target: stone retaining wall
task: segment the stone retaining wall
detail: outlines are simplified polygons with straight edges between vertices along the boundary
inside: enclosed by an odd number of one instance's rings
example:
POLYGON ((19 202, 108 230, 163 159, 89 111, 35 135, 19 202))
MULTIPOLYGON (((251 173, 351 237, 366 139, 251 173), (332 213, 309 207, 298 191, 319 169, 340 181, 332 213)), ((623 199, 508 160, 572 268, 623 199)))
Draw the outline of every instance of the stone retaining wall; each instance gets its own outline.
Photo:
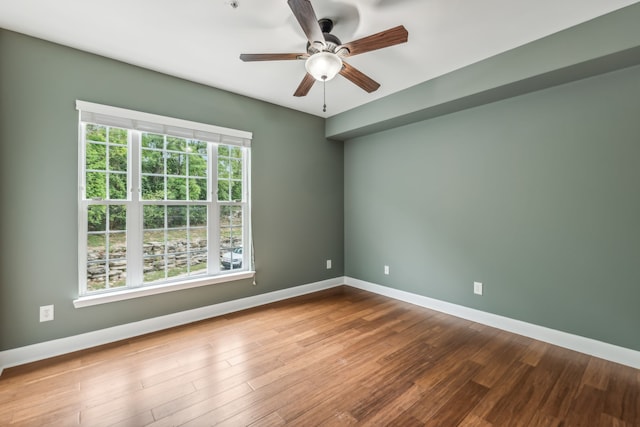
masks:
MULTIPOLYGON (((170 242, 166 246, 166 258, 165 255, 165 244, 161 242, 152 242, 144 244, 144 273, 156 271, 162 271, 165 267, 165 258, 168 269, 186 267, 190 259, 191 265, 206 264, 207 260, 207 239, 201 239, 190 242, 190 248, 187 240, 170 242)), ((106 272, 105 265, 106 254, 104 248, 88 250, 87 286, 89 289, 96 288, 102 288, 104 285, 106 272)), ((110 283, 126 280, 126 245, 111 247, 109 266, 110 283)))

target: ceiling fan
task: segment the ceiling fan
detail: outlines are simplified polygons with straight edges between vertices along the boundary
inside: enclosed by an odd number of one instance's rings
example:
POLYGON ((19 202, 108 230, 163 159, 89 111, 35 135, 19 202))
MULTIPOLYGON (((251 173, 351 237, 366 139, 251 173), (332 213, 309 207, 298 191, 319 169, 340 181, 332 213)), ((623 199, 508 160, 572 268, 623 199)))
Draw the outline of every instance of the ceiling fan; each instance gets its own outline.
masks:
POLYGON ((408 38, 408 33, 404 26, 399 26, 344 44, 334 35, 330 33, 333 27, 333 20, 325 18, 318 20, 312 6, 310 0, 288 0, 288 4, 306 36, 308 41, 305 53, 277 53, 255 54, 241 54, 240 59, 244 61, 306 60, 305 65, 307 73, 293 95, 299 97, 307 95, 316 80, 325 81, 331 80, 336 74, 340 74, 364 90, 370 93, 378 89, 381 85, 342 59, 356 55, 406 42, 408 38))

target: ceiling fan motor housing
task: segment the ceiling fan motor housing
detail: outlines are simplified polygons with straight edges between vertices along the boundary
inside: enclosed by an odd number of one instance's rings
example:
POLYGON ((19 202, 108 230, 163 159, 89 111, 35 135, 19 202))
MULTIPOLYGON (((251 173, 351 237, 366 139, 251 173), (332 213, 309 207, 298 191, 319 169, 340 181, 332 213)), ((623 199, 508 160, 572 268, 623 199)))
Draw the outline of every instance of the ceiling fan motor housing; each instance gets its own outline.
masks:
POLYGON ((324 35, 326 45, 323 49, 319 49, 314 45, 307 41, 307 47, 306 49, 308 54, 312 55, 321 51, 326 51, 336 53, 336 48, 342 44, 342 43, 338 37, 330 33, 334 25, 332 20, 327 18, 323 18, 318 21, 318 23, 324 35))

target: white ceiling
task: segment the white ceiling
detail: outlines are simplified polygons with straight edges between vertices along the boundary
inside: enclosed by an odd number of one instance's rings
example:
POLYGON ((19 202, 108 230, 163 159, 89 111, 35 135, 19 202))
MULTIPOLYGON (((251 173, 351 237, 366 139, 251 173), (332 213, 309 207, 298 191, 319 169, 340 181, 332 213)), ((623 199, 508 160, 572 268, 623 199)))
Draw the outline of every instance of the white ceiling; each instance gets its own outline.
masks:
POLYGON ((403 24, 410 34, 408 43, 352 57, 346 61, 382 84, 376 92, 369 94, 340 76, 326 84, 327 112, 322 113, 322 85, 317 82, 306 97, 298 98, 291 96, 305 74, 304 61, 243 62, 238 59, 239 53, 281 53, 305 51, 306 39, 285 0, 238 0, 239 6, 233 9, 227 0, 0 0, 0 27, 41 38, 143 67, 323 117, 331 116, 545 36, 633 3, 638 0, 312 0, 318 18, 328 17, 335 21, 333 32, 344 43, 403 24))

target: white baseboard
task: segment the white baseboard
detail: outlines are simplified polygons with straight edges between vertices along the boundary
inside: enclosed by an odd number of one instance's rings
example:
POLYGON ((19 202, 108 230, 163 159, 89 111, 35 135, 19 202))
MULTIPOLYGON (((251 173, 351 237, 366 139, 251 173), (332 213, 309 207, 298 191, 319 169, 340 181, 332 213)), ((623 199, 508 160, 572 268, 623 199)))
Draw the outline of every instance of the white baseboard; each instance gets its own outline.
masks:
POLYGON ((344 277, 335 278, 267 293, 221 303, 126 324, 72 336, 26 346, 0 352, 0 376, 3 369, 53 357, 157 331, 198 321, 258 306, 339 286, 344 284, 344 277))
POLYGON ((588 338, 493 314, 404 291, 399 290, 349 277, 344 277, 344 284, 357 288, 455 316, 555 345, 621 364, 640 369, 640 352, 633 350, 588 338))
POLYGON ((145 334, 287 299, 339 286, 343 284, 476 322, 597 357, 640 369, 640 352, 587 338, 454 304, 364 281, 349 277, 338 277, 322 281, 217 304, 104 329, 0 352, 0 376, 3 369, 53 357, 145 334))

